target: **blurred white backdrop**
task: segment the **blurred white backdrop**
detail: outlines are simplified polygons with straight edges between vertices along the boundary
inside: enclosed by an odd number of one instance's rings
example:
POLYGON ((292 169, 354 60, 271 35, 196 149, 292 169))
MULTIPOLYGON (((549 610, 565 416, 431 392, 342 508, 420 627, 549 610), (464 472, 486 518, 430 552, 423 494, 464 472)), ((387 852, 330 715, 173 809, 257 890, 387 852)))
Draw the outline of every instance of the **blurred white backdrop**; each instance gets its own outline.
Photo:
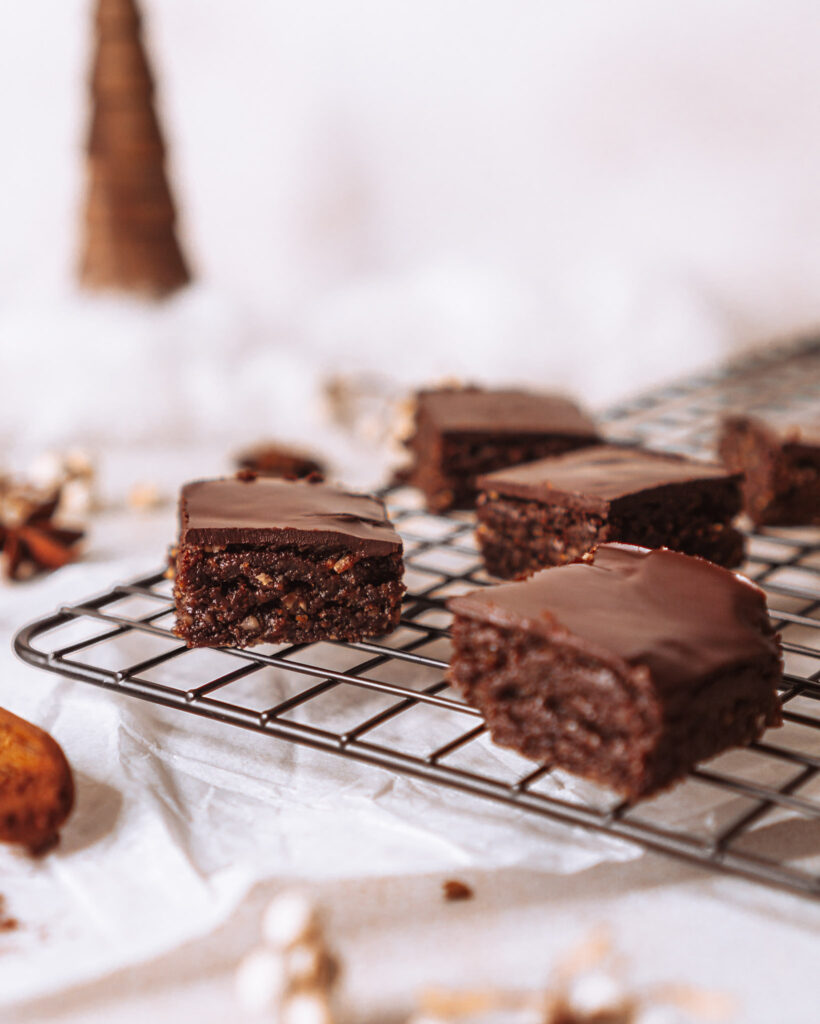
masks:
POLYGON ((318 379, 329 372, 386 372, 402 385, 447 374, 569 388, 597 405, 773 337, 811 328, 820 318, 820 9, 813 0, 767 4, 744 0, 663 4, 634 0, 579 3, 538 0, 345 0, 143 0, 189 252, 199 275, 197 285, 162 307, 80 298, 72 284, 82 177, 91 17, 89 0, 29 0, 7 14, 0 44, 0 355, 4 382, 0 436, 6 443, 115 437, 208 436, 309 431, 318 419, 318 379))

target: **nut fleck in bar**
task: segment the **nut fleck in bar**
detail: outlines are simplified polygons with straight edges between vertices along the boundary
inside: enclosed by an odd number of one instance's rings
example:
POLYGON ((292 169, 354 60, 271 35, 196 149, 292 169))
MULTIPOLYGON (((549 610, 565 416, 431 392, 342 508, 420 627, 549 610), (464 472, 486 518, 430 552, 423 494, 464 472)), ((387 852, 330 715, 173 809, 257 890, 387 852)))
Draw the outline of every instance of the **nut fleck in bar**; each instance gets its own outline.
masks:
POLYGON ((478 475, 512 465, 560 453, 600 441, 596 426, 571 400, 559 395, 539 394, 514 390, 487 390, 466 387, 423 391, 416 394, 415 432, 406 444, 412 456, 412 464, 403 478, 424 492, 429 510, 436 511, 471 507, 476 496, 475 480, 478 475))
POLYGON ((744 539, 730 523, 741 509, 740 476, 731 474, 722 466, 628 447, 592 446, 560 456, 506 469, 479 477, 478 521, 477 536, 488 572, 503 578, 513 578, 539 569, 575 560, 602 542, 622 542, 654 548, 667 547, 730 567, 741 563, 744 553, 744 539))
POLYGON ((397 626, 403 592, 402 543, 379 500, 320 485, 250 477, 193 482, 183 486, 180 501, 180 528, 175 577, 176 633, 192 647, 337 640, 355 641, 385 633, 397 626))
POLYGON ((521 582, 488 587, 451 599, 448 606, 455 614, 450 680, 484 716, 494 740, 536 760, 581 775, 633 799, 656 792, 682 777, 699 761, 758 738, 767 727, 782 724, 777 686, 783 676, 779 645, 768 618, 764 593, 749 581, 707 561, 675 552, 605 543, 585 561, 544 570, 521 582))

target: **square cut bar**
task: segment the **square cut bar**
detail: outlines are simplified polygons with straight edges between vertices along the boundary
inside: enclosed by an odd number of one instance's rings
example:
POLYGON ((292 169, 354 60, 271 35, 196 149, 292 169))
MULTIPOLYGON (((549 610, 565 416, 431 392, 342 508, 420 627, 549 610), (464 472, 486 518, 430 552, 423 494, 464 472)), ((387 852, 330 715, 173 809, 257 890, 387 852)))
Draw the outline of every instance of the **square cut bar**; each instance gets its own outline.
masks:
POLYGON ((403 588, 402 543, 379 500, 320 485, 251 477, 192 482, 183 487, 180 500, 180 528, 175 577, 176 633, 191 647, 338 640, 355 641, 389 632, 398 624, 403 588))
POLYGON ((417 393, 414 434, 405 442, 413 461, 403 476, 404 480, 424 492, 429 510, 437 512, 472 507, 476 494, 475 482, 478 475, 504 467, 577 448, 601 441, 595 424, 574 402, 560 395, 539 394, 516 390, 488 390, 467 387, 424 391, 417 393))
POLYGON ((267 476, 289 480, 305 479, 309 478, 312 482, 321 482, 325 476, 325 466, 312 455, 302 449, 272 441, 262 441, 235 454, 235 462, 240 474, 249 471, 260 476, 267 476))
POLYGON ((483 715, 495 741, 535 760, 583 776, 631 799, 647 796, 677 781, 701 760, 758 738, 766 727, 782 724, 776 687, 783 675, 778 639, 769 623, 764 593, 751 582, 709 562, 672 551, 606 543, 584 561, 542 571, 521 582, 488 587, 449 600, 455 616, 450 680, 483 715))
POLYGON ((740 476, 730 474, 724 467, 676 456, 617 446, 595 446, 478 477, 477 537, 488 572, 502 578, 514 578, 548 566, 576 560, 599 543, 617 541, 649 547, 666 547, 706 558, 724 566, 737 566, 744 558, 744 538, 731 524, 741 506, 740 476))
POLYGON ((784 425, 766 421, 758 417, 737 415, 724 418, 719 439, 719 452, 728 470, 745 474, 743 489, 744 509, 756 525, 807 525, 820 523, 820 422, 811 422, 801 425, 784 425))

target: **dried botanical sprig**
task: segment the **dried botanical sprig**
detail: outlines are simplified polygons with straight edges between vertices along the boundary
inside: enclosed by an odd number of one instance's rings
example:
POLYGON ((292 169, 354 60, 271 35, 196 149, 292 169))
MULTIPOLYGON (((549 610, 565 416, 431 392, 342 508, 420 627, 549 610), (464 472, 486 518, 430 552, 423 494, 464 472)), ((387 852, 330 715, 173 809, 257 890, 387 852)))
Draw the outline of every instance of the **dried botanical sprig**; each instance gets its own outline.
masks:
POLYGON ((0 482, 0 545, 3 573, 10 580, 25 580, 41 572, 55 570, 76 559, 80 552, 79 544, 85 531, 61 527, 55 519, 61 493, 44 493, 27 485, 5 480, 0 482))

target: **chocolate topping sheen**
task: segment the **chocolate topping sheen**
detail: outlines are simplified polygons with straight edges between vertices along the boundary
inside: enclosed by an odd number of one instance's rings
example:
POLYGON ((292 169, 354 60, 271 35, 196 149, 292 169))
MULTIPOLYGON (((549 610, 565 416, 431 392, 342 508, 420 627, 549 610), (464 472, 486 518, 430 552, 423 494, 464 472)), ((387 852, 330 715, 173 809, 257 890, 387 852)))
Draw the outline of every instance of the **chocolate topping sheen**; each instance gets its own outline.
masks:
POLYGON ((596 548, 591 560, 540 571, 522 582, 484 588, 449 600, 448 607, 457 615, 508 628, 561 639, 608 661, 614 656, 631 665, 647 665, 657 686, 663 689, 697 684, 702 678, 763 655, 777 655, 779 648, 768 620, 764 593, 753 583, 707 561, 664 549, 654 550, 623 544, 603 544, 596 548))
POLYGON ((562 395, 540 394, 517 390, 486 390, 474 388, 422 391, 417 396, 418 412, 426 414, 440 431, 457 433, 528 434, 553 434, 557 436, 572 436, 597 437, 598 431, 593 421, 573 402, 562 395))
POLYGON ((559 494, 598 499, 597 504, 608 503, 630 495, 674 484, 691 483, 709 480, 727 480, 732 478, 724 466, 633 448, 602 445, 575 450, 568 453, 505 469, 481 476, 478 482, 479 489, 525 499, 549 501, 559 494))
POLYGON ((195 544, 256 544, 268 542, 295 544, 329 543, 368 555, 379 556, 401 551, 402 542, 389 520, 382 502, 373 497, 349 493, 325 486, 261 477, 249 480, 230 478, 192 482, 183 487, 180 500, 180 542, 195 544))

